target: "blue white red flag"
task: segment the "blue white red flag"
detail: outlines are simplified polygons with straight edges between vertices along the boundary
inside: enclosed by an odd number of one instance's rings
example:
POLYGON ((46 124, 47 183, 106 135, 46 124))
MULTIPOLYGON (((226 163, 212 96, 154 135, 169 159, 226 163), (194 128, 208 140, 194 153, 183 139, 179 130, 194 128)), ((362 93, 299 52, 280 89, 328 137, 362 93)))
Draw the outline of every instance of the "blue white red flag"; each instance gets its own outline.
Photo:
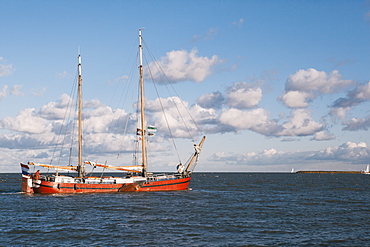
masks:
POLYGON ((30 175, 29 172, 29 166, 21 163, 20 166, 21 164, 22 175, 29 176, 30 175))

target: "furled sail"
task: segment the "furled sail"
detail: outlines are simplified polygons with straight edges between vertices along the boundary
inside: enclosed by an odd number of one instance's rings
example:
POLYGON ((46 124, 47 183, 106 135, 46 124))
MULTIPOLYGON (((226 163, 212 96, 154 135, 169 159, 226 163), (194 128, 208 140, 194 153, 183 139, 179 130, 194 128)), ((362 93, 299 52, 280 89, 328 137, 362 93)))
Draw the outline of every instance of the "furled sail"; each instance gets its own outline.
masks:
POLYGON ((59 166, 49 165, 38 163, 28 162, 29 165, 40 166, 40 167, 44 167, 49 169, 62 170, 77 171, 77 167, 75 166, 59 166))
POLYGON ((117 170, 131 172, 138 173, 142 172, 143 168, 142 165, 128 166, 113 166, 100 164, 89 161, 85 161, 85 164, 88 164, 97 167, 102 167, 106 169, 117 170))

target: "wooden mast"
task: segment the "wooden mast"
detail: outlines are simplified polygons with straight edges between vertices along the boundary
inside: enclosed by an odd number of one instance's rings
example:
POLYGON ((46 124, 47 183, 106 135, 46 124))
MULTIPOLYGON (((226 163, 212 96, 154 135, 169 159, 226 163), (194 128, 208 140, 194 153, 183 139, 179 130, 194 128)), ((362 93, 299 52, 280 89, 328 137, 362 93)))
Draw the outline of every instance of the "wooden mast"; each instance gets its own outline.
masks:
POLYGON ((78 177, 83 177, 85 172, 84 169, 84 165, 82 161, 82 70, 81 59, 81 55, 79 55, 78 58, 78 169, 78 177))
POLYGON ((143 62, 142 55, 143 57, 142 51, 143 53, 142 44, 142 37, 141 32, 143 28, 139 28, 139 60, 140 64, 139 65, 140 79, 139 84, 140 82, 140 100, 141 120, 141 135, 142 153, 142 157, 143 175, 146 176, 147 165, 146 154, 146 148, 145 143, 146 145, 145 134, 145 112, 144 114, 145 108, 144 85, 143 74, 143 62))

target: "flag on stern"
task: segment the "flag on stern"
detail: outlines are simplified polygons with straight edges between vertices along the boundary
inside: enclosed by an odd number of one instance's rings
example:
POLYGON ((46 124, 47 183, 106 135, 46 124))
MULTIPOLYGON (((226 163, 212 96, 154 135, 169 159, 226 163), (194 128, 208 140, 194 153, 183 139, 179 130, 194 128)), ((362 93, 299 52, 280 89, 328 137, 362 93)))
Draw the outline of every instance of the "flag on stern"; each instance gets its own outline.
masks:
POLYGON ((22 176, 29 177, 30 173, 29 175, 29 166, 22 163, 20 163, 22 172, 22 176))

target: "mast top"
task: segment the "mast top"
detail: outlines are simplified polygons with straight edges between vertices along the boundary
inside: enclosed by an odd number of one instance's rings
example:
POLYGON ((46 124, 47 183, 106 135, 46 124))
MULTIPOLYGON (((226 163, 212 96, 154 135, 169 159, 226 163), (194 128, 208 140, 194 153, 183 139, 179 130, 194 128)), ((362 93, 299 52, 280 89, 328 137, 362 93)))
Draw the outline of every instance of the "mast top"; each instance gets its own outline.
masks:
POLYGON ((81 64, 82 65, 81 59, 81 55, 78 55, 78 75, 81 76, 82 76, 82 69, 80 68, 82 68, 81 64))
POLYGON ((146 28, 144 27, 143 27, 139 29, 139 45, 141 48, 142 44, 142 33, 141 35, 142 32, 141 31, 146 28))

